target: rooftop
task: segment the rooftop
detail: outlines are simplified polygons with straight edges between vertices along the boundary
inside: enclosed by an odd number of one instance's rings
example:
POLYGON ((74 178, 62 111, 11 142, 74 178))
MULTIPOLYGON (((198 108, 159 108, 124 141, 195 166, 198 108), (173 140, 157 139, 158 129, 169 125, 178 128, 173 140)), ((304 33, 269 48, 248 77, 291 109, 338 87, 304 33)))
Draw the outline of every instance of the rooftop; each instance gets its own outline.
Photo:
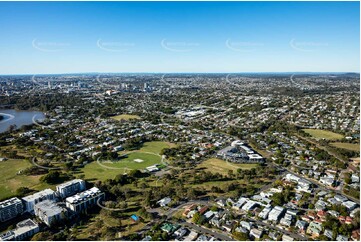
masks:
POLYGON ((41 197, 47 196, 55 193, 54 192, 53 190, 48 188, 49 189, 46 189, 36 193, 22 198, 23 200, 28 202, 31 201, 35 200, 41 197))
POLYGON ((57 186, 57 189, 59 189, 69 186, 73 184, 85 182, 83 180, 79 179, 75 179, 70 181, 69 181, 61 184, 57 186))

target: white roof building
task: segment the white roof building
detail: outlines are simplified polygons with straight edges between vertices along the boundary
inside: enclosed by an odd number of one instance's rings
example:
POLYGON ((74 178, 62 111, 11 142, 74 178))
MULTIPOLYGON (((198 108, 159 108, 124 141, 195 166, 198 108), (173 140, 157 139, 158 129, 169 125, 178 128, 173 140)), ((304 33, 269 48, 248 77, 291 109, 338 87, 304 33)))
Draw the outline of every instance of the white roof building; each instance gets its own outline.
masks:
POLYGON ((39 227, 37 223, 30 219, 28 219, 17 223, 16 228, 1 235, 0 236, 0 241, 8 241, 13 240, 18 241, 27 239, 38 232, 39 232, 39 227))
POLYGON ((95 187, 93 187, 93 188, 77 194, 73 196, 66 198, 66 207, 75 212, 80 212, 86 210, 86 209, 95 205, 105 198, 105 194, 95 187))
POLYGON ((69 181, 56 186, 57 194, 61 197, 63 198, 71 196, 83 191, 86 189, 85 183, 86 182, 80 179, 75 179, 70 181, 69 181))
POLYGON ((46 190, 43 190, 34 194, 24 197, 22 199, 24 202, 25 207, 25 211, 29 212, 30 213, 34 213, 34 205, 42 201, 47 200, 55 200, 55 193, 53 190, 49 189, 44 189, 46 190))
POLYGON ((270 212, 268 216, 268 220, 278 222, 281 218, 281 217, 283 214, 285 210, 284 208, 279 206, 275 206, 270 212))
POLYGON ((267 218, 269 214, 272 209, 272 207, 266 207, 258 214, 258 218, 259 217, 263 219, 267 219, 267 218))

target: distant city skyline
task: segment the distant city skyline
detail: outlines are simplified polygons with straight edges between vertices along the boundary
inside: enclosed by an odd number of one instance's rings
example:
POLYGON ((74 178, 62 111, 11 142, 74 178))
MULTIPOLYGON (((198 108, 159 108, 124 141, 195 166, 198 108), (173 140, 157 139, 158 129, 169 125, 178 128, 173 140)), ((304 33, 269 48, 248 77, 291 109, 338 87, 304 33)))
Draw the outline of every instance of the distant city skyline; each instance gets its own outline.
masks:
POLYGON ((60 2, 0 2, 0 20, 2 38, 0 40, 0 75, 108 73, 297 73, 303 72, 314 73, 360 72, 360 2, 354 2, 60 2))

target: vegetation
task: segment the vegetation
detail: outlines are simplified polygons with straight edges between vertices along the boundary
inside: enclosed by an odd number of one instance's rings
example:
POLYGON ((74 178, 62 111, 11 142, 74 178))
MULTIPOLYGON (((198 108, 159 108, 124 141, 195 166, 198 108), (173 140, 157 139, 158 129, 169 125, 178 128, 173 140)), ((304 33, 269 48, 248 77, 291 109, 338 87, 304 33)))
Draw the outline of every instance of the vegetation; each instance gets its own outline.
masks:
POLYGON ((307 133, 313 137, 313 138, 318 139, 334 140, 338 140, 343 138, 344 136, 340 134, 335 133, 330 131, 317 129, 303 129, 303 131, 307 133))
POLYGON ((0 177, 0 201, 8 197, 13 196, 17 194, 17 189, 20 187, 27 187, 31 189, 34 189, 36 185, 40 184, 39 180, 40 176, 39 175, 31 176, 25 175, 20 172, 32 166, 31 163, 25 160, 20 160, 11 159, 0 162, 0 170, 2 175, 0 177))
POLYGON ((141 119, 140 118, 138 115, 122 114, 120 115, 112 116, 111 118, 118 121, 125 120, 141 119))
POLYGON ((161 165, 161 156, 157 155, 165 148, 173 147, 176 145, 166 142, 155 141, 151 142, 147 142, 143 143, 139 149, 130 151, 125 151, 120 153, 120 159, 108 161, 104 160, 95 161, 91 163, 86 165, 82 168, 80 170, 84 176, 85 179, 90 180, 95 180, 104 181, 108 179, 113 179, 120 174, 124 174, 136 169, 144 169, 149 166, 157 164, 161 165))
POLYGON ((249 170, 258 166, 258 164, 240 164, 228 162, 220 159, 214 158, 212 158, 202 162, 198 167, 199 168, 203 168, 207 171, 214 173, 219 173, 224 175, 228 174, 230 170, 236 173, 238 169, 245 169, 249 170))
POLYGON ((353 151, 360 152, 360 144, 347 143, 335 142, 330 144, 333 146, 339 148, 353 151))

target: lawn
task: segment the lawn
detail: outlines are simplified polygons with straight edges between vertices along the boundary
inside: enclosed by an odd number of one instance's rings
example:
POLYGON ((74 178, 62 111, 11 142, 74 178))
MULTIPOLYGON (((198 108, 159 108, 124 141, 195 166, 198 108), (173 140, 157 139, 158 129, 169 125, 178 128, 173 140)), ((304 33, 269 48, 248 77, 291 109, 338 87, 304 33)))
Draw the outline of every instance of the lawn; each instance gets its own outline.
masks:
POLYGON ((144 169, 149 166, 156 164, 161 164, 161 157, 159 154, 163 148, 168 148, 173 147, 176 145, 171 143, 165 142, 153 141, 155 142, 147 142, 138 150, 121 152, 122 154, 127 153, 128 157, 121 159, 117 161, 96 161, 91 163, 87 165, 83 168, 81 170, 85 176, 85 179, 94 180, 99 180, 103 181, 107 179, 112 179, 119 174, 123 174, 128 172, 133 169, 144 169), (142 160, 141 162, 137 162, 137 160, 142 160))
POLYGON ((144 152, 149 152, 153 153, 160 154, 161 150, 162 150, 165 148, 172 148, 177 146, 176 144, 168 142, 156 141, 152 141, 154 142, 148 142, 144 143, 142 147, 141 147, 139 151, 144 152))
POLYGON ((28 161, 15 159, 8 159, 10 160, 0 162, 0 199, 10 196, 15 195, 16 190, 20 187, 25 186, 23 187, 28 187, 36 190, 41 183, 38 179, 42 176, 37 176, 17 175, 18 171, 20 171, 24 169, 33 166, 28 161))
POLYGON ((303 129, 303 131, 309 134, 314 138, 316 139, 320 139, 335 140, 342 139, 344 136, 340 134, 325 130, 315 129, 303 129))
POLYGON ((228 171, 231 170, 235 172, 239 169, 250 169, 255 168, 259 165, 257 164, 238 164, 229 162, 219 159, 215 158, 211 158, 203 162, 199 165, 198 164, 197 168, 204 168, 208 171, 215 173, 219 173, 224 175, 228 174, 228 171))
POLYGON ((124 114, 120 114, 122 115, 117 115, 110 118, 120 121, 121 120, 126 120, 137 119, 141 119, 140 116, 136 115, 124 114))
POLYGON ((336 142, 331 143, 332 146, 339 148, 353 151, 360 152, 360 144, 346 143, 336 142))
POLYGON ((159 155, 148 153, 137 152, 139 151, 135 152, 128 153, 128 157, 120 159, 121 160, 115 161, 100 161, 103 167, 120 168, 125 169, 123 168, 136 169, 143 169, 149 166, 151 166, 155 164, 161 164, 161 158, 159 155))

